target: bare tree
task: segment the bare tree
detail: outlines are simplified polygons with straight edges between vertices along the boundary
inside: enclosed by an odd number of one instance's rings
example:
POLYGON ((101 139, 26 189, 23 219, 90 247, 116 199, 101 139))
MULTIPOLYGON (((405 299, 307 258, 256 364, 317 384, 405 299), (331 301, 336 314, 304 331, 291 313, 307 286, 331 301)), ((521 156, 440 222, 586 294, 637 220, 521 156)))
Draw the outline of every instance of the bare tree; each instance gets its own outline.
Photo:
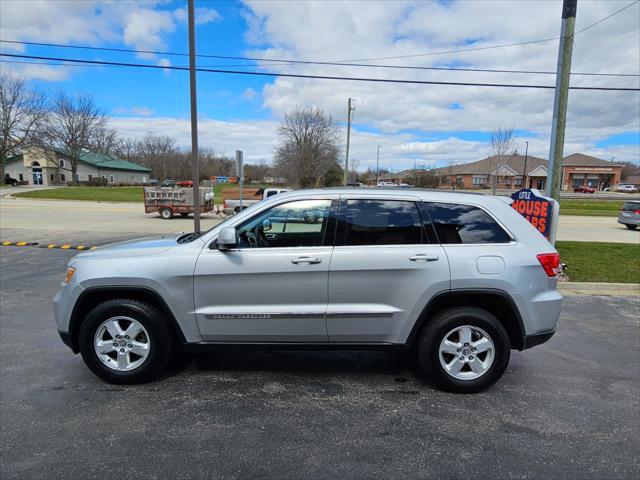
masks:
POLYGON ((20 148, 27 145, 40 127, 46 114, 46 101, 43 93, 29 88, 25 80, 3 72, 0 76, 0 178, 4 179, 4 171, 7 158, 20 148))
POLYGON ((175 173, 175 163, 179 154, 176 146, 176 142, 174 138, 167 136, 148 135, 138 142, 136 154, 140 163, 148 168, 152 170, 152 174, 157 178, 162 179, 172 178, 175 173))
POLYGON ((352 158, 350 161, 348 178, 350 182, 357 182, 359 177, 358 170, 360 161, 356 158, 352 158))
POLYGON ((415 186, 421 188, 437 188, 440 182, 440 179, 433 169, 428 169, 424 170, 420 169, 421 170, 413 170, 409 178, 411 183, 415 186))
POLYGON ((502 126, 491 131, 490 136, 490 141, 493 154, 491 158, 491 182, 493 190, 493 193, 495 196, 499 181, 499 169, 504 165, 505 157, 512 148, 513 140, 513 127, 502 126))
POLYGON ((298 184, 302 188, 319 185, 324 175, 338 163, 339 148, 338 143, 338 128, 332 117, 320 109, 313 107, 302 108, 298 107, 291 112, 285 115, 279 128, 280 143, 276 149, 275 158, 277 169, 289 182, 298 184))
POLYGON ((104 132, 106 128, 106 120, 104 112, 96 105, 93 97, 86 95, 80 95, 72 97, 63 92, 58 92, 52 102, 52 108, 47 120, 44 132, 44 141, 46 146, 61 152, 66 155, 70 163, 73 184, 77 184, 77 170, 79 161, 83 152, 90 149, 104 132))
POLYGON ((106 127, 99 130, 91 141, 90 150, 108 155, 117 155, 121 148, 122 139, 120 140, 115 129, 106 127))

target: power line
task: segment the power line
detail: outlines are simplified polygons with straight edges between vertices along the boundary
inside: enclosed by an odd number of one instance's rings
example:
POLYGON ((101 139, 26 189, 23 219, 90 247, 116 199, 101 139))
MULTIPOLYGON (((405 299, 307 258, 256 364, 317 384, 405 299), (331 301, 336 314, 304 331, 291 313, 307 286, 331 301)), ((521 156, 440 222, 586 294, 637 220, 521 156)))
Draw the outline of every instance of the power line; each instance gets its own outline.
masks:
MULTIPOLYGON (((470 86, 487 87, 555 89, 554 85, 488 83, 470 82, 428 81, 420 80, 375 78, 319 75, 292 74, 273 72, 258 72, 239 70, 229 70, 205 68, 196 69, 201 72, 240 75, 277 77, 355 81, 381 83, 432 85, 470 86)), ((115 62, 80 59, 0 53, 0 56, 14 58, 81 63, 91 65, 120 66, 169 70, 176 70, 187 71, 188 67, 154 65, 137 63, 115 62)), ((574 86, 570 89, 577 90, 622 91, 640 91, 640 88, 620 87, 574 86)))
MULTIPOLYGON (((328 61, 318 61, 275 59, 270 59, 255 57, 231 56, 203 54, 198 54, 196 57, 272 63, 282 64, 283 66, 302 65, 342 66, 364 68, 374 68, 435 71, 452 71, 488 73, 535 74, 556 75, 555 71, 526 70, 492 69, 461 67, 438 67, 390 65, 328 61)), ((150 54, 162 56, 189 56, 183 52, 140 50, 110 47, 93 47, 93 46, 21 41, 0 39, 0 43, 17 44, 58 48, 64 48, 124 53, 145 54, 150 54)), ((586 76, 607 76, 640 77, 640 74, 575 72, 571 75, 586 76)), ((249 66, 261 66, 250 64, 232 64, 228 65, 207 65, 202 68, 249 66)))

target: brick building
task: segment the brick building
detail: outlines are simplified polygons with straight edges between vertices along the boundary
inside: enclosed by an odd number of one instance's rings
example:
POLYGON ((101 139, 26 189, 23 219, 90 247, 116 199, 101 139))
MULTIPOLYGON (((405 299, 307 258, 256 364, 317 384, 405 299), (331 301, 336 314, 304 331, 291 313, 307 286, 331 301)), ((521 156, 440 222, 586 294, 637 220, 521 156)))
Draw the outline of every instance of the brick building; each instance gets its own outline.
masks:
MULTIPOLYGON (((536 188, 540 190, 546 189, 548 160, 532 156, 527 156, 525 166, 525 156, 516 154, 501 157, 493 156, 474 162, 436 169, 436 174, 440 176, 442 185, 455 185, 459 188, 469 189, 492 188, 493 182, 497 182, 497 188, 504 189, 536 188)), ((582 154, 577 153, 565 157, 563 161, 562 190, 566 191, 582 185, 587 185, 600 190, 609 187, 614 190, 620 182, 623 166, 604 160, 582 154)))

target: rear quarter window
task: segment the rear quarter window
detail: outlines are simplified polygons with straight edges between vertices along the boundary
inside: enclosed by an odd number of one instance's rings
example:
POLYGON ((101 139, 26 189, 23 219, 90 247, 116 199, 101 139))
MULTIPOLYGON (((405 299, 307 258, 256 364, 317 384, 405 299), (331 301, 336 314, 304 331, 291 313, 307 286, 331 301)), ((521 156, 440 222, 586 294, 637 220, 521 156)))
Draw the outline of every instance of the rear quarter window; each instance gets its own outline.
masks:
POLYGON ((475 206, 445 203, 424 203, 426 207, 439 240, 443 244, 475 244, 508 243, 512 240, 502 227, 484 210, 475 206))

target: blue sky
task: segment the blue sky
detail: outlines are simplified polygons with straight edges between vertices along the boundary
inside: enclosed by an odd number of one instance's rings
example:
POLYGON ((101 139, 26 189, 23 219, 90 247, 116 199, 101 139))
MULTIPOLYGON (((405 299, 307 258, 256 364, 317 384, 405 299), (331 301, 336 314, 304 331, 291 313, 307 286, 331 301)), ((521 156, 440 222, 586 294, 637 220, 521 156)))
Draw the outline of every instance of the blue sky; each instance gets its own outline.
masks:
MULTIPOLYGON (((284 79, 202 73, 198 75, 198 103, 202 144, 224 152, 243 147, 249 161, 272 158, 278 123, 284 113, 299 105, 315 105, 327 111, 344 127, 347 97, 355 98, 356 106, 352 152, 363 168, 373 165, 377 145, 382 145, 383 159, 395 169, 410 166, 415 158, 427 165, 476 160, 490 154, 489 135, 492 129, 506 124, 515 127, 514 149, 522 153, 528 140, 530 154, 547 157, 553 97, 549 91, 356 84, 352 82, 284 79)), ((216 2, 197 0, 197 53, 311 60, 331 60, 399 56, 379 63, 406 65, 555 70, 557 43, 442 55, 428 53, 468 46, 490 46, 558 36, 560 1, 540 2, 453 1, 441 2, 272 2, 268 1, 216 2), (427 52, 426 57, 401 58, 427 52)), ((0 30, 3 39, 160 51, 188 52, 184 1, 115 2, 28 2, 3 0, 0 30)), ((139 137, 149 134, 173 135, 179 145, 188 146, 189 93, 187 72, 122 68, 37 66, 2 63, 2 68, 19 73, 44 90, 91 93, 123 136, 139 137)), ((623 94, 571 92, 565 154, 580 152, 604 158, 637 161, 640 149, 640 93, 623 94)), ((576 39, 573 71, 640 73, 640 17, 638 4, 623 15, 614 16, 576 39)), ((261 65, 241 60, 198 58, 199 66, 252 70, 378 77, 553 84, 553 76, 523 76, 446 72, 424 72, 336 67, 261 65)), ((25 46, 21 49, 2 43, 2 52, 157 64, 188 65, 187 57, 25 46)), ((610 14, 628 2, 609 1, 581 3, 577 23, 578 29, 610 14)), ((573 78, 572 84, 638 86, 638 78, 573 78)))

